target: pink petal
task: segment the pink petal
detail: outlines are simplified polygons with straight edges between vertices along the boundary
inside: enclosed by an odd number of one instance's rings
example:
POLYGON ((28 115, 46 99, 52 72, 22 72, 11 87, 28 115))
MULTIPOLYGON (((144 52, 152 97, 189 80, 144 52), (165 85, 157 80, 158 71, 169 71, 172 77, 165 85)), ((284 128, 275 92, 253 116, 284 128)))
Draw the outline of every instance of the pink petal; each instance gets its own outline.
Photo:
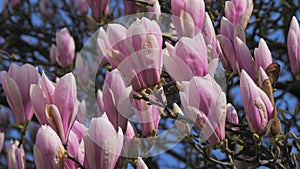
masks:
MULTIPOLYGON (((16 122, 20 123, 21 124, 25 122, 26 120, 25 113, 23 105, 22 96, 18 86, 14 79, 10 78, 6 72, 1 72, 3 88, 6 94, 8 103, 9 103, 11 109, 12 109, 16 122)), ((30 118, 31 120, 31 117, 30 118)))

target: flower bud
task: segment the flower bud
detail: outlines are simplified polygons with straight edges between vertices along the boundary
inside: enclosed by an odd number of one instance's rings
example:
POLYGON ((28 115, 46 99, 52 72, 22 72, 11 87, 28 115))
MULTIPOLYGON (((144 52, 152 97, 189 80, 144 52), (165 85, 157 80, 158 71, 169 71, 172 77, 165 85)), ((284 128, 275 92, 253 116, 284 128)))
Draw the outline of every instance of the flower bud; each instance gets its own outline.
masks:
POLYGON ((73 37, 72 37, 67 29, 68 28, 62 28, 59 33, 58 31, 56 34, 56 42, 57 50, 58 54, 57 59, 58 64, 63 68, 66 68, 72 64, 75 56, 75 43, 73 37))
POLYGON ((11 143, 7 148, 7 153, 8 169, 25 169, 25 161, 26 159, 24 150, 22 144, 19 149, 18 145, 19 143, 18 141, 14 142, 11 141, 11 143))

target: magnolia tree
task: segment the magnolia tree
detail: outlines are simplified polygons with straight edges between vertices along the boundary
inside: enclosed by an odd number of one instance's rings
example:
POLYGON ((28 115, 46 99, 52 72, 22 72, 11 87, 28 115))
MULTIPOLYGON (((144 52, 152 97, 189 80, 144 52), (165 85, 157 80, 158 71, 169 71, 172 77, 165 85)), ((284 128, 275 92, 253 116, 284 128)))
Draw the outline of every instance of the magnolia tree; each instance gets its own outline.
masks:
POLYGON ((206 0, 66 0, 59 1, 48 0, 33 1, 4 0, 0 15, 1 24, 0 33, 1 86, 0 91, 0 168, 18 169, 27 168, 47 169, 66 168, 97 169, 130 168, 255 168, 264 166, 266 168, 300 168, 300 132, 298 103, 300 98, 300 30, 299 26, 300 6, 299 1, 263 1, 241 0, 222 1, 206 0))

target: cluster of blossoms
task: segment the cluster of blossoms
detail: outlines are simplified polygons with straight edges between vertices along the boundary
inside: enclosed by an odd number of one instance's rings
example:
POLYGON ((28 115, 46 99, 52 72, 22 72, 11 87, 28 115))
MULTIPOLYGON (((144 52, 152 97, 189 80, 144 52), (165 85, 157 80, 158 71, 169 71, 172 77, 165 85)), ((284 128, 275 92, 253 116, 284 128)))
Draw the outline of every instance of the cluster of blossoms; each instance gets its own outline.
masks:
MULTIPOLYGON (((272 86, 276 81, 276 71, 269 71, 274 69, 278 70, 278 65, 272 61, 272 56, 265 41, 261 39, 258 46, 254 51, 254 58, 246 45, 245 30, 253 9, 252 0, 239 0, 225 1, 225 15, 221 20, 220 34, 216 35, 211 19, 205 11, 205 2, 201 0, 172 0, 172 23, 176 30, 178 40, 175 45, 165 41, 165 49, 161 30, 156 20, 160 13, 158 0, 154 0, 147 3, 154 4, 148 11, 156 13, 153 21, 144 17, 135 21, 127 27, 120 24, 108 24, 107 29, 100 27, 97 37, 97 50, 100 62, 104 60, 114 69, 106 74, 102 90, 97 91, 98 116, 91 119, 88 129, 85 125, 86 108, 84 101, 80 102, 77 98, 77 92, 76 79, 72 73, 65 74, 54 83, 48 79, 45 73, 39 74, 38 69, 28 64, 21 66, 12 63, 9 70, 1 72, 1 81, 9 105, 20 128, 25 132, 34 114, 40 126, 37 132, 33 154, 37 168, 85 168, 89 169, 102 168, 114 168, 118 163, 119 156, 135 156, 137 168, 147 168, 139 154, 138 150, 131 147, 132 143, 137 137, 157 137, 161 111, 165 111, 166 102, 161 75, 164 67, 179 90, 182 110, 175 103, 172 111, 191 120, 210 145, 216 145, 225 139, 225 121, 237 124, 239 123, 237 112, 232 104, 227 103, 226 96, 221 87, 214 78, 220 59, 223 67, 238 74, 242 99, 250 131, 262 135, 278 135, 281 131, 280 123, 274 103, 273 90, 272 86), (135 114, 140 127, 142 136, 137 135, 138 128, 128 119, 135 114)), ((75 55, 75 41, 65 27, 56 36, 56 45, 52 45, 50 52, 51 63, 57 62, 62 68, 69 68, 73 63, 75 55)), ((288 51, 291 62, 291 69, 294 74, 300 74, 300 69, 298 55, 300 55, 299 32, 299 24, 294 16, 291 23, 288 39, 288 51)), ((108 0, 77 0, 80 13, 86 13, 88 5, 91 7, 94 18, 98 20, 104 15, 108 13, 108 0)), ((9 168, 24 168, 24 151, 22 145, 13 141, 7 150, 9 168)), ((85 66, 87 63, 79 57, 75 66, 78 78, 81 84, 88 84, 89 73, 85 66)), ((127 14, 139 11, 134 2, 124 0, 127 14)), ((2 148, 5 133, 0 132, 0 147, 2 148)), ((45 2, 41 0, 40 5, 42 10, 45 2)), ((52 15, 45 10, 45 15, 52 15)))

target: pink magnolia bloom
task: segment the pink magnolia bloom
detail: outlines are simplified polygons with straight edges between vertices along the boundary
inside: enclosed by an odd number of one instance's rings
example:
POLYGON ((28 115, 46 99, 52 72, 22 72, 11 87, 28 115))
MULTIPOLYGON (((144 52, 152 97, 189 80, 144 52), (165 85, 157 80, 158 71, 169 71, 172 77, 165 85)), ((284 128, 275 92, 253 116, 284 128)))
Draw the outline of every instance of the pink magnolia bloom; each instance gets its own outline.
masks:
POLYGON ((171 3, 172 12, 173 18, 173 22, 179 37, 185 36, 192 37, 199 33, 201 30, 203 25, 205 14, 205 4, 203 0, 192 0, 194 1, 188 0, 172 0, 171 3))
POLYGON ((65 153, 66 151, 59 137, 55 131, 49 126, 45 125, 44 125, 38 130, 37 134, 33 152, 35 164, 37 168, 38 169, 54 169, 52 168, 59 169, 63 169, 66 164, 65 163, 65 153))
POLYGON ((97 21, 98 20, 101 19, 102 15, 105 14, 107 15, 108 13, 108 5, 110 0, 87 0, 88 3, 92 11, 93 15, 97 21))
POLYGON ((256 85, 254 82, 247 73, 243 70, 242 71, 240 75, 240 88, 245 112, 250 130, 254 133, 257 133, 263 130, 267 125, 268 121, 272 119, 274 114, 274 108, 267 95, 258 87, 256 85))
POLYGON ((127 45, 129 45, 128 39, 126 33, 127 35, 127 28, 119 24, 108 24, 107 30, 106 33, 102 27, 101 27, 98 32, 98 38, 97 40, 98 44, 97 48, 98 48, 99 59, 101 60, 104 58, 111 64, 113 68, 116 68, 124 58, 130 54, 130 53, 127 48, 127 45))
POLYGON ((224 68, 230 68, 234 71, 238 73, 243 69, 245 69, 254 80, 255 78, 254 65, 254 61, 252 57, 251 53, 246 44, 244 29, 240 26, 238 25, 235 27, 227 18, 223 17, 221 20, 221 25, 220 32, 221 34, 217 36, 218 41, 217 46, 218 44, 218 52, 219 50, 221 60, 224 68))
POLYGON ((223 67, 227 69, 231 68, 233 71, 237 72, 236 54, 234 44, 234 35, 235 30, 233 25, 227 18, 223 17, 222 16, 221 22, 220 33, 221 34, 217 35, 217 47, 218 51, 220 54, 220 58, 222 62, 223 67))
POLYGON ((266 70, 268 66, 272 63, 272 56, 270 51, 264 39, 260 39, 258 48, 255 48, 254 52, 255 64, 255 69, 258 74, 259 68, 260 67, 261 67, 265 70, 266 70))
POLYGON ((11 142, 11 143, 7 148, 7 155, 8 169, 25 169, 25 152, 22 145, 21 145, 19 149, 18 146, 19 142, 17 141, 15 142, 11 142))
POLYGON ((174 47, 168 43, 165 44, 168 50, 169 55, 164 55, 163 61, 166 69, 170 76, 177 81, 189 80, 194 76, 203 76, 207 74, 208 61, 206 44, 204 39, 201 33, 192 38, 184 37, 180 38, 180 39, 174 47))
POLYGON ((137 91, 145 88, 155 86, 160 80, 160 76, 162 69, 162 37, 160 29, 157 23, 146 18, 142 18, 141 20, 137 20, 128 28, 127 35, 129 42, 127 46, 131 53, 118 65, 118 68, 122 74, 124 74, 129 81, 132 86, 133 90, 137 91))
POLYGON ((21 67, 15 64, 11 64, 10 68, 9 68, 8 72, 4 71, 1 72, 1 78, 3 89, 6 95, 7 99, 9 105, 12 110, 14 117, 17 123, 23 124, 27 120, 31 120, 31 119, 33 115, 33 111, 31 110, 32 106, 32 103, 30 97, 30 85, 33 84, 37 84, 39 79, 39 75, 37 69, 32 66, 33 65, 26 64, 22 66, 21 67))
POLYGON ((58 134, 62 140, 62 142, 66 145, 69 132, 72 126, 77 114, 78 106, 76 103, 77 92, 75 79, 73 75, 69 73, 65 75, 60 79, 56 85, 49 80, 43 72, 42 77, 37 85, 32 85, 30 95, 35 113, 40 124, 47 124, 51 126, 58 134))
POLYGON ((296 75, 300 74, 300 36, 299 29, 300 31, 299 24, 296 17, 294 16, 291 21, 290 24, 289 33, 288 31, 287 45, 289 58, 290 62, 291 70, 294 75, 296 75))
POLYGON ((142 18, 141 20, 137 19, 134 23, 129 26, 128 31, 124 26, 117 24, 109 24, 107 29, 107 33, 102 29, 99 30, 98 37, 98 50, 100 57, 104 58, 111 64, 113 68, 118 68, 122 74, 126 76, 135 91, 148 87, 156 85, 160 80, 160 76, 162 68, 162 36, 161 31, 157 23, 146 18, 142 18))
POLYGON ((245 29, 250 18, 253 8, 253 4, 252 0, 233 0, 231 1, 226 1, 225 4, 225 15, 235 26, 239 24, 245 29))
POLYGON ((0 154, 2 151, 3 145, 5 138, 5 133, 0 131, 0 154))
POLYGON ((131 87, 126 87, 126 85, 121 73, 116 69, 111 72, 107 72, 102 91, 103 92, 103 96, 104 110, 105 111, 108 118, 113 125, 117 131, 120 126, 124 133, 126 132, 128 117, 129 119, 129 114, 131 114, 131 105, 129 96, 132 90, 131 87))
POLYGON ((159 123, 160 119, 159 107, 155 105, 148 105, 146 101, 142 100, 138 100, 134 99, 133 101, 133 105, 135 113, 139 122, 141 126, 143 136, 152 136, 157 133, 159 123))
POLYGON ((226 108, 226 97, 220 86, 216 82, 209 74, 204 77, 199 77, 195 76, 189 81, 185 81, 181 82, 182 88, 180 92, 180 96, 184 110, 185 110, 189 118, 193 121, 195 125, 201 132, 205 138, 209 143, 214 145, 222 141, 225 137, 225 130, 226 108))
POLYGON ((84 166, 88 169, 94 169, 98 168, 113 169, 118 159, 122 149, 123 141, 123 133, 120 128, 117 133, 113 126, 108 119, 105 113, 101 117, 97 118, 93 118, 90 123, 90 126, 87 133, 84 137, 84 145, 85 149, 84 166))
POLYGON ((56 33, 56 42, 57 50, 58 54, 56 59, 59 65, 63 68, 65 68, 72 64, 75 56, 75 43, 73 37, 72 37, 66 27, 62 29, 56 33))
POLYGON ((82 14, 86 14, 88 10, 88 5, 87 0, 77 0, 77 7, 79 10, 81 15, 82 14))

